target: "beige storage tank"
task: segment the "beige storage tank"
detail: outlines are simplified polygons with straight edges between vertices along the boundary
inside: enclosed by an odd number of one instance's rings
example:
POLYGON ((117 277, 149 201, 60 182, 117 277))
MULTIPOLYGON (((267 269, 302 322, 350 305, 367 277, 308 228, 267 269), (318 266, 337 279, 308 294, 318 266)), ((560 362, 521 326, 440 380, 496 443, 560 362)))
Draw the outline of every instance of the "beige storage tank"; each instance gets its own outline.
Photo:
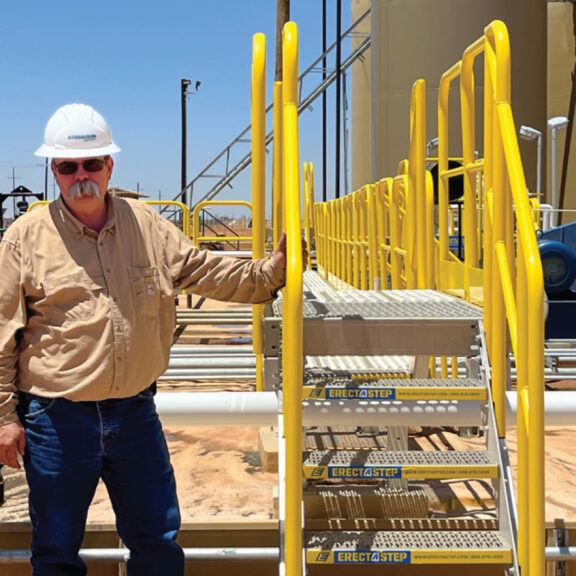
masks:
MULTIPOLYGON (((371 0, 371 26, 372 42, 369 61, 355 68, 353 75, 353 120, 370 124, 370 149, 365 135, 368 128, 361 125, 352 127, 352 159, 354 187, 396 174, 398 162, 407 157, 409 146, 409 105, 412 85, 419 77, 427 81, 427 139, 437 137, 437 90, 441 75, 461 58, 464 49, 482 35, 485 27, 496 18, 505 22, 509 30, 512 52, 512 105, 517 128, 525 124, 546 132, 546 78, 547 5, 540 0, 371 0), (366 98, 362 93, 368 62, 370 66, 370 115, 366 110, 366 98), (369 154, 371 159, 369 176, 364 160, 369 154)), ((534 190, 536 182, 536 145, 524 141, 521 145, 529 189, 534 190)), ((451 117, 451 156, 460 156, 459 119, 451 117)), ((367 2, 362 0, 352 0, 353 17, 359 13, 367 2)), ((451 105, 456 112, 458 101, 458 83, 453 83, 451 105)), ((482 67, 476 66, 477 90, 480 95, 483 82, 482 67)), ((482 142, 482 126, 480 121, 477 131, 478 148, 482 142)))

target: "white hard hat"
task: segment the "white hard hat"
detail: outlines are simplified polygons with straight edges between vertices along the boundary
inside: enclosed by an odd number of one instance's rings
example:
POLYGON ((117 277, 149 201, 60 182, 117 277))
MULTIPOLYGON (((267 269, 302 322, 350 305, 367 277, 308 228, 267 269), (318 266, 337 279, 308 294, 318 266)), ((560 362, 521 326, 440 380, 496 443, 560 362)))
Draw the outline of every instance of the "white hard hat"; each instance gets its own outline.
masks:
POLYGON ((112 141, 107 123, 101 115, 89 105, 75 103, 63 106, 56 111, 48 122, 45 131, 44 144, 34 152, 36 156, 51 158, 87 158, 107 155, 121 151, 119 147, 112 141))

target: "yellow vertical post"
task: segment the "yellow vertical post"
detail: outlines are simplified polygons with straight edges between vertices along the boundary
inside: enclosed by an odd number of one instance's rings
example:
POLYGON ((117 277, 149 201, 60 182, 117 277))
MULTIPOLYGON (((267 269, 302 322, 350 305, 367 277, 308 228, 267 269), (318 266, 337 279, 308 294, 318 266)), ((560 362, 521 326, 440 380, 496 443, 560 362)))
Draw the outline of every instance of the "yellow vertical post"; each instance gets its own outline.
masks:
POLYGON ((412 206, 409 218, 413 221, 416 228, 414 236, 415 242, 416 262, 415 287, 420 289, 426 286, 426 256, 427 252, 426 243, 426 207, 425 203, 426 169, 426 122, 425 95, 426 85, 425 80, 421 79, 414 83, 412 90, 410 121, 410 141, 409 174, 410 196, 412 206))
POLYGON ((377 194, 380 187, 380 183, 376 183, 375 185, 368 188, 366 202, 368 261, 367 279, 369 289, 377 290, 381 290, 380 279, 380 275, 378 272, 378 231, 379 227, 377 213, 378 215, 377 194))
POLYGON ((300 232, 300 203, 297 90, 298 82, 298 36, 296 24, 288 21, 283 30, 283 80, 284 178, 285 206, 288 256, 286 282, 283 303, 282 343, 283 349, 283 405, 285 421, 284 430, 286 445, 286 508, 285 531, 285 576, 301 576, 303 564, 302 559, 303 544, 302 537, 302 386, 303 364, 303 269, 300 232))
POLYGON ((449 115, 448 111, 451 81, 459 72, 459 65, 456 65, 442 75, 439 87, 438 104, 438 198, 439 243, 440 260, 447 261, 449 257, 449 216, 448 193, 448 183, 444 177, 445 173, 448 169, 449 139, 449 115))
POLYGON ((400 196, 401 181, 402 177, 396 177, 393 181, 391 194, 390 211, 390 220, 391 274, 391 289, 401 289, 401 258, 397 251, 401 245, 400 212, 399 202, 400 196))
POLYGON ((437 288, 434 277, 436 268, 435 261, 435 218, 433 182, 431 173, 426 170, 426 184, 425 188, 426 192, 426 234, 425 238, 426 258, 426 283, 425 288, 433 289, 437 288))
MULTIPOLYGON (((491 270, 492 288, 489 292, 491 324, 490 339, 493 380, 493 397, 499 436, 504 438, 506 431, 506 405, 505 396, 507 380, 507 338, 506 315, 503 293, 501 289, 501 277, 494 254, 496 245, 506 240, 506 203, 507 177, 505 171, 505 159, 500 127, 497 118, 495 103, 491 103, 492 118, 488 134, 490 138, 490 164, 489 168, 492 191, 492 224, 490 237, 492 245, 489 249, 493 265, 491 270)), ((496 57, 491 47, 487 44, 485 56, 487 79, 487 86, 490 90, 485 98, 494 100, 494 95, 499 88, 494 74, 497 66, 496 57)))
MULTIPOLYGON (((258 33, 253 36, 252 93, 251 119, 252 143, 252 223, 253 231, 252 247, 254 260, 265 257, 265 159, 266 152, 265 148, 266 128, 265 124, 266 112, 266 77, 265 73, 266 57, 265 34, 258 33)), ((263 391, 263 329, 262 322, 264 314, 264 306, 260 304, 253 306, 253 348, 256 359, 256 390, 263 391)))
MULTIPOLYGON (((466 270, 478 266, 477 233, 477 216, 475 186, 476 174, 468 166, 475 161, 475 88, 473 68, 475 56, 484 48, 485 40, 482 38, 467 48, 462 59, 460 92, 462 104, 462 139, 464 174, 464 229, 466 270)), ((469 279, 467 279, 467 290, 469 290, 469 279)))
POLYGON ((310 232, 308 240, 308 254, 307 265, 310 270, 312 267, 312 252, 317 240, 316 231, 316 219, 315 200, 314 177, 314 166, 312 162, 308 162, 308 167, 309 191, 310 212, 309 216, 310 220, 310 232))
POLYGON ((303 200, 304 204, 303 211, 303 227, 305 235, 306 240, 309 245, 310 241, 310 230, 311 222, 310 213, 311 209, 310 202, 310 194, 309 171, 309 166, 307 162, 303 162, 303 170, 302 174, 303 178, 303 194, 304 198, 303 200))
POLYGON ((277 81, 274 83, 273 102, 273 136, 274 140, 273 155, 273 241, 275 246, 280 239, 285 227, 283 216, 283 170, 282 147, 282 82, 277 81))

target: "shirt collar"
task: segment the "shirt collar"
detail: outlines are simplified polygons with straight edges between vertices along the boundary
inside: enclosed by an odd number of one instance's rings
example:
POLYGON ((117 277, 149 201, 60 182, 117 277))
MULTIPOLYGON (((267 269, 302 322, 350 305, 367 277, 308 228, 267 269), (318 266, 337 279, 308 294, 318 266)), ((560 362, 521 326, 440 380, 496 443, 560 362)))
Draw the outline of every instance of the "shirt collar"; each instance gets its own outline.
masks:
MULTIPOLYGON (((60 194, 56 201, 59 216, 64 223, 78 236, 95 234, 85 224, 75 217, 66 204, 61 194, 60 194)), ((106 200, 108 207, 107 221, 102 231, 102 232, 106 230, 114 233, 116 220, 115 216, 114 199, 108 193, 106 196, 106 200)))

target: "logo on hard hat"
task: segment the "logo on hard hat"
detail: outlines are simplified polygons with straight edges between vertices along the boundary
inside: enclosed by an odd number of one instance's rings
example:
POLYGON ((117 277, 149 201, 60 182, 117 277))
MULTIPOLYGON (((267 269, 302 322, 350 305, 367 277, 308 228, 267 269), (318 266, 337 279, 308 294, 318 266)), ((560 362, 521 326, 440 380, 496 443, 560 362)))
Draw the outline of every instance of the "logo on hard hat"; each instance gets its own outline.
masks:
POLYGON ((68 136, 68 140, 75 140, 92 141, 96 140, 96 134, 88 134, 84 135, 70 135, 68 136))

